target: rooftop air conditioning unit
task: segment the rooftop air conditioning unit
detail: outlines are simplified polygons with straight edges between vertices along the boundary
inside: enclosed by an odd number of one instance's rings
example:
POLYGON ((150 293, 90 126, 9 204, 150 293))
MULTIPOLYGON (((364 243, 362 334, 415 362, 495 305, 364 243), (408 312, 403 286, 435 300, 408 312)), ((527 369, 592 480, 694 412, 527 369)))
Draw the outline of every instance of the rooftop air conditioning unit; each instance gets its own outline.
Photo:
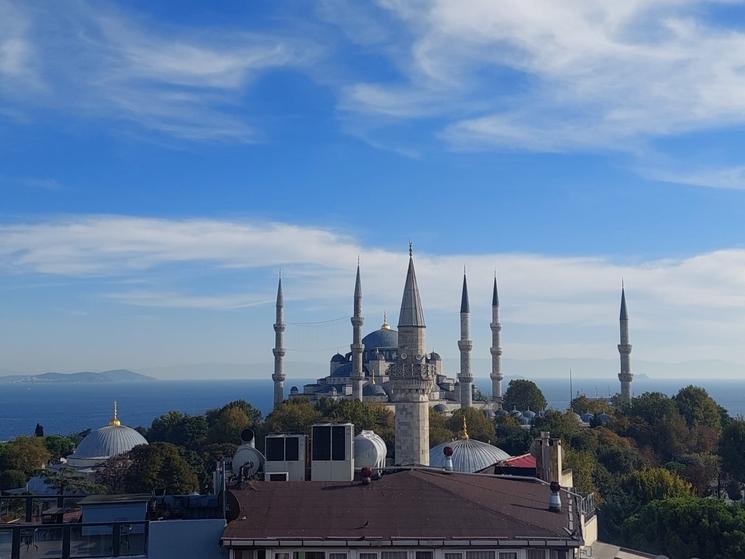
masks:
POLYGON ((317 424, 312 427, 311 480, 316 481, 352 481, 354 477, 354 453, 353 449, 354 425, 350 423, 343 424, 317 424))
POLYGON ((286 481, 305 481, 306 477, 306 435, 290 435, 282 434, 280 435, 267 435, 265 439, 265 449, 266 461, 264 465, 265 479, 272 481, 279 480, 272 477, 274 473, 287 475, 286 481))

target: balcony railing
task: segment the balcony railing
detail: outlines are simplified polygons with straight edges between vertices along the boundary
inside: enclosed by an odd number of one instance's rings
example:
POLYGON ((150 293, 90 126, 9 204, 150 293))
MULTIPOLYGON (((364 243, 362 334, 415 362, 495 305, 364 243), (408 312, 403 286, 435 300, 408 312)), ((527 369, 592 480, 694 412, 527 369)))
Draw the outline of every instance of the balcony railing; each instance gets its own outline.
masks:
POLYGON ((147 556, 148 521, 130 522, 80 523, 52 524, 0 524, 0 559, 65 559, 82 558, 147 556))

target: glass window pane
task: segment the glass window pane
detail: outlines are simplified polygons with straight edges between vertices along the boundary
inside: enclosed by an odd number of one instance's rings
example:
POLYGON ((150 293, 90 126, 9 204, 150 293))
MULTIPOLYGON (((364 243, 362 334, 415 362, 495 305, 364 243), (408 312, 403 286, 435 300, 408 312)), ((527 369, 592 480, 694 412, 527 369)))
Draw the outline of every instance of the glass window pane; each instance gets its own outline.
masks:
POLYGON ((377 553, 364 552, 360 552, 362 553, 359 553, 359 559, 377 559, 377 553))
POLYGON ((540 549, 528 549, 527 552, 527 559, 546 559, 546 550, 540 549))
POLYGON ((431 551, 417 551, 415 555, 416 559, 433 559, 433 552, 431 551))
POLYGON ((500 552, 499 555, 499 559, 517 559, 517 552, 500 552))
POLYGON ((495 551, 479 550, 478 551, 474 550, 475 551, 466 551, 466 559, 495 559, 495 551))
POLYGON ((347 553, 329 553, 329 559, 347 559, 347 553))
POLYGON ((382 551, 381 554, 381 559, 407 559, 407 551, 382 551))
POLYGON ((462 559, 462 553, 459 553, 447 552, 443 555, 445 555, 445 559, 462 559))

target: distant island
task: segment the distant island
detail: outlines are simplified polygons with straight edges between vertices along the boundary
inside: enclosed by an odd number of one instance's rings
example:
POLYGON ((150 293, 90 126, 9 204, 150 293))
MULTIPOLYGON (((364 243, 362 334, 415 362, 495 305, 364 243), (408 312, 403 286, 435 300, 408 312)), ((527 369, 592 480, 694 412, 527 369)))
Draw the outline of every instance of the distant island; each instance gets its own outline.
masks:
POLYGON ((64 373, 50 372, 33 375, 16 375, 0 376, 0 384, 18 384, 22 383, 37 384, 90 384, 113 383, 133 383, 153 381, 157 380, 152 377, 124 369, 119 369, 100 372, 86 372, 64 373))

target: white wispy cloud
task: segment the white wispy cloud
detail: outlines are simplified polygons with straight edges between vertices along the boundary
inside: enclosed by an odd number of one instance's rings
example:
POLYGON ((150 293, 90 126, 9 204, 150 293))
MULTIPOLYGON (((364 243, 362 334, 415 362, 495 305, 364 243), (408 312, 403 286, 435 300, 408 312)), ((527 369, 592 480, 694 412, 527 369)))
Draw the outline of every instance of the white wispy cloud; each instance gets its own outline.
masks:
POLYGON ((261 73, 271 69, 302 66, 313 59, 319 49, 308 41, 279 34, 250 32, 240 28, 216 29, 161 25, 100 3, 75 2, 32 7, 25 3, 5 1, 0 6, 0 74, 4 76, 5 101, 27 110, 37 107, 52 107, 86 116, 128 121, 165 135, 193 140, 252 141, 257 135, 250 121, 235 114, 243 95, 261 73), (37 87, 30 89, 28 76, 32 76, 37 87))
POLYGON ((659 181, 685 185, 736 190, 745 190, 745 165, 736 165, 717 168, 697 169, 685 171, 679 168, 674 170, 666 169, 641 169, 640 173, 648 178, 659 181))
MULTIPOLYGON (((405 246, 397 250, 368 245, 337 231, 310 226, 243 219, 172 219, 101 215, 74 216, 0 226, 0 275, 11 281, 37 282, 46 277, 61 277, 85 287, 83 308, 115 313, 110 304, 158 309, 167 314, 182 309, 223 312, 250 309, 247 313, 213 320, 260 320, 274 299, 276 273, 281 267, 288 315, 300 320, 324 320, 349 314, 357 255, 361 258, 366 329, 375 328, 385 309, 395 324, 408 257, 405 246)), ((614 358, 620 279, 625 277, 638 357, 649 360, 722 359, 745 363, 741 332, 745 331, 745 249, 734 248, 676 258, 628 262, 601 255, 584 257, 492 252, 469 254, 435 254, 415 248, 416 269, 428 324, 428 339, 447 355, 454 354, 463 265, 467 265, 475 341, 483 353, 488 346, 491 292, 494 269, 498 270, 505 340, 511 358, 568 356, 614 358)), ((334 322, 333 332, 297 330, 288 333, 294 348, 316 351, 336 343, 347 344, 348 321, 334 322)), ((255 323, 269 347, 271 333, 255 323)), ((260 344, 251 351, 265 351, 260 344)))
POLYGON ((745 119, 745 72, 741 64, 745 46, 745 31, 706 19, 707 5, 685 0, 637 0, 630 2, 598 2, 587 0, 558 3, 549 0, 492 2, 488 0, 470 1, 467 6, 442 0, 434 0, 415 4, 382 0, 379 4, 397 17, 404 30, 399 36, 402 48, 396 51, 401 78, 378 83, 362 82, 347 87, 343 92, 342 107, 360 114, 374 113, 403 120, 430 116, 434 112, 448 121, 441 136, 457 149, 524 149, 538 151, 561 151, 606 149, 621 150, 638 149, 639 141, 691 131, 741 125, 745 119))

